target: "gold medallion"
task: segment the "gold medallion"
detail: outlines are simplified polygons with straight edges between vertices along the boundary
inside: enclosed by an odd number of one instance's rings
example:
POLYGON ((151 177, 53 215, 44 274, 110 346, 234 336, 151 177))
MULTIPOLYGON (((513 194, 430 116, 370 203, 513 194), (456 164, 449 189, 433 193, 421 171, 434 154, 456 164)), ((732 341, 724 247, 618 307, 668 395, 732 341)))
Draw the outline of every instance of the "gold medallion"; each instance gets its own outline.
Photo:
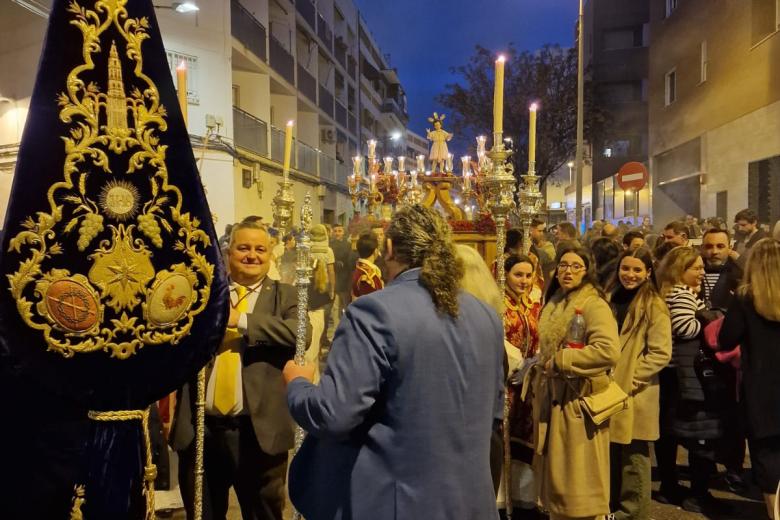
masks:
POLYGON ((163 271, 159 272, 149 293, 145 306, 145 316, 150 326, 163 327, 176 324, 192 305, 195 294, 192 282, 198 279, 186 270, 185 266, 180 264, 174 267, 175 272, 163 271))
POLYGON ((132 218, 136 215, 138 208, 138 202, 139 196, 138 191, 135 186, 125 181, 110 181, 102 188, 99 199, 101 210, 111 218, 117 221, 123 222, 132 218))

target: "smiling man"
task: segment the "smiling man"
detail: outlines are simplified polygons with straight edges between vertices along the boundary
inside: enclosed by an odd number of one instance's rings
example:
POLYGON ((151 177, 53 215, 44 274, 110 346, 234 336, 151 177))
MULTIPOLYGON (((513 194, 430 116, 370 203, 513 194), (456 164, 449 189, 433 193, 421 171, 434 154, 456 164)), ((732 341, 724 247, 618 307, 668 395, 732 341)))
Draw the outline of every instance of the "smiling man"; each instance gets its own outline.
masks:
MULTIPOLYGON (((294 356, 297 325, 297 297, 294 287, 269 279, 268 274, 271 261, 270 239, 267 231, 260 223, 245 221, 233 226, 227 259, 231 283, 231 308, 225 337, 207 374, 204 500, 205 518, 226 518, 229 487, 234 486, 244 519, 273 520, 282 519, 287 453, 293 445, 293 426, 286 404, 281 368, 294 356)), ((180 452, 180 479, 186 505, 192 504, 194 473, 194 431, 192 425, 194 395, 184 389, 171 445, 180 452)))

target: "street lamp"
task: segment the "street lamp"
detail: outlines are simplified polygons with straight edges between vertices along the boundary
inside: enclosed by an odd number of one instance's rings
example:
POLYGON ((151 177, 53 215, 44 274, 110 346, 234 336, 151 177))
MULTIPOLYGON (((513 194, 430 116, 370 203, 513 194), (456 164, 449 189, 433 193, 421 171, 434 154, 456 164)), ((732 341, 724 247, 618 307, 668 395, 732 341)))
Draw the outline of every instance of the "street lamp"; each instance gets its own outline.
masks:
POLYGON ((194 2, 190 1, 186 1, 182 2, 172 2, 170 6, 164 5, 154 5, 155 8, 162 9, 170 9, 174 10, 179 13, 189 13, 196 12, 200 10, 198 6, 194 2))
POLYGON ((567 164, 569 171, 569 185, 573 184, 572 183, 572 170, 574 166, 574 162, 570 161, 567 164))

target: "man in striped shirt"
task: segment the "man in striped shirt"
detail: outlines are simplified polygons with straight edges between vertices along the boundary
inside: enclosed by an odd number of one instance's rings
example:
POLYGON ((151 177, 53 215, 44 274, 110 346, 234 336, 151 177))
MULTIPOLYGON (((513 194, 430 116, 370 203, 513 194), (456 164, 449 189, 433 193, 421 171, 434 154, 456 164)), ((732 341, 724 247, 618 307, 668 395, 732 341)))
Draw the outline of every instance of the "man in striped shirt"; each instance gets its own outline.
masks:
POLYGON ((708 307, 725 311, 728 307, 732 297, 741 280, 742 270, 736 261, 739 255, 730 247, 730 238, 727 231, 714 228, 708 230, 702 238, 701 255, 705 264, 705 275, 702 286, 702 296, 708 307))

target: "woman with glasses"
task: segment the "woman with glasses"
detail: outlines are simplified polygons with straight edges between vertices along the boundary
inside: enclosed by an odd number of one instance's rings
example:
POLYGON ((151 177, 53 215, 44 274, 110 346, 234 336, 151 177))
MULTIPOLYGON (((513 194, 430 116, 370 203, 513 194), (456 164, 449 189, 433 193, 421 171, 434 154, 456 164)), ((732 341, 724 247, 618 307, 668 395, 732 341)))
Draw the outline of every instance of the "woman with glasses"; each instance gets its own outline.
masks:
POLYGON ((534 464, 541 505, 550 512, 550 520, 581 519, 599 519, 609 513, 610 478, 609 457, 609 421, 596 425, 582 409, 580 398, 602 390, 609 384, 609 371, 614 368, 620 353, 617 326, 610 308, 596 282, 592 261, 588 252, 576 244, 565 244, 557 253, 555 278, 551 282, 539 324, 539 363, 531 373, 533 398, 535 458, 534 464), (568 346, 567 331, 578 312, 583 315, 586 329, 583 343, 574 348, 568 346))
POLYGON ((652 254, 648 248, 641 247, 633 251, 628 250, 619 258, 614 274, 615 281, 610 292, 610 302, 620 330, 621 355, 614 372, 615 380, 630 397, 630 405, 627 410, 616 415, 610 420, 610 440, 611 444, 610 463, 612 469, 611 484, 611 508, 617 520, 649 520, 651 496, 651 475, 650 442, 659 438, 659 390, 658 373, 670 362, 672 345, 670 317, 665 303, 656 289, 652 254))
POLYGON ((660 373, 661 436, 654 447, 660 475, 661 485, 657 499, 663 503, 682 504, 683 508, 692 512, 708 511, 716 507, 715 499, 708 493, 709 480, 716 470, 713 441, 722 436, 722 424, 715 408, 719 403, 707 402, 695 365, 701 347, 700 336, 702 325, 697 316, 705 307, 700 297, 704 276, 704 263, 698 251, 690 247, 680 246, 673 249, 666 255, 659 268, 659 281, 661 295, 665 300, 670 312, 673 343, 671 364, 660 373), (688 497, 678 482, 676 459, 678 442, 687 448, 691 478, 691 488, 688 497))

